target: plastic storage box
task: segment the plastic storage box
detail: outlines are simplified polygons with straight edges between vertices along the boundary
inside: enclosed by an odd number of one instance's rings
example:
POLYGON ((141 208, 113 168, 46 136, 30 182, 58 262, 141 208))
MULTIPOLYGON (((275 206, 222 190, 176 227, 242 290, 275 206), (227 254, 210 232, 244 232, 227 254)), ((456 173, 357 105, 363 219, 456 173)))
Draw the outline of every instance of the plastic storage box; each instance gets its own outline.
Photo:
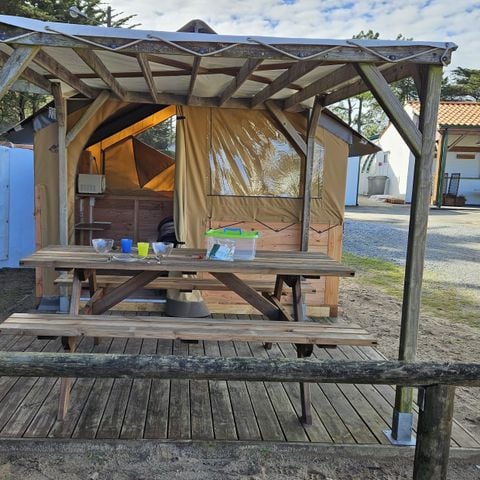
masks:
POLYGON ((215 244, 221 244, 224 240, 235 241, 235 248, 233 256, 233 260, 250 260, 255 258, 256 248, 256 241, 259 237, 259 231, 245 231, 240 228, 225 228, 221 229, 211 229, 206 232, 207 240, 207 255, 215 244))

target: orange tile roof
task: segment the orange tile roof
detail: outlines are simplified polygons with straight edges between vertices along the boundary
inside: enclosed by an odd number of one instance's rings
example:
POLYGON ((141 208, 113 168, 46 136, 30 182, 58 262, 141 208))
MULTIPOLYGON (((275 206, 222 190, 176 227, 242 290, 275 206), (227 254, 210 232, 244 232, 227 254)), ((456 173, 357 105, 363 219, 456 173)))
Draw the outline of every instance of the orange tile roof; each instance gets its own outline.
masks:
MULTIPOLYGON (((444 102, 440 102, 438 117, 438 126, 480 126, 480 102, 452 102, 446 101, 444 102)), ((418 115, 420 108, 420 102, 408 102, 418 115)))

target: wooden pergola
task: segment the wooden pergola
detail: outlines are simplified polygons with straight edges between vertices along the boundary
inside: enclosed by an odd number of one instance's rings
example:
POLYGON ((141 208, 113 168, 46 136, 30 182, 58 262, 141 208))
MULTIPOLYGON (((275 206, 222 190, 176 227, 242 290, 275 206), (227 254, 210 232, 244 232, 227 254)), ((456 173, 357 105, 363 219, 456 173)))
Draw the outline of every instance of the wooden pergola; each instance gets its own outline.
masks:
MULTIPOLYGON (((55 99, 59 134, 58 143, 60 191, 60 243, 68 244, 66 160, 68 145, 106 100, 111 97, 127 102, 243 109, 267 109, 300 155, 305 158, 301 250, 308 250, 308 241, 314 136, 322 108, 367 91, 371 91, 416 157, 407 255, 399 353, 399 360, 415 361, 428 214, 431 196, 436 126, 443 66, 449 64, 452 51, 458 47, 451 43, 363 40, 322 40, 231 36, 217 35, 201 21, 190 22, 179 32, 159 32, 51 23, 16 17, 0 16, 0 61, 4 63, 0 73, 0 99, 9 89, 21 88, 24 80, 53 95, 55 99), (413 78, 421 101, 419 126, 410 119, 388 84, 407 78, 413 78), (92 103, 75 127, 67 132, 66 119, 66 98, 74 96, 91 99, 92 103), (303 138, 285 116, 285 111, 305 111, 309 116, 307 135, 303 138)), ((411 433, 412 388, 398 388, 393 423, 392 440, 409 441, 411 433)))

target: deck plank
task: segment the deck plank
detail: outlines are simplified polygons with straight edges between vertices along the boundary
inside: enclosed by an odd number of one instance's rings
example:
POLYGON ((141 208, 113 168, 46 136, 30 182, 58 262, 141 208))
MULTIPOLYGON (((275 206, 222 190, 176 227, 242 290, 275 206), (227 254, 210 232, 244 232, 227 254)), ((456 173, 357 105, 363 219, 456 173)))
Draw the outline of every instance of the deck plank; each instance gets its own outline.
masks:
MULTIPOLYGON (((263 441, 284 441, 285 437, 269 398, 265 386, 263 382, 246 382, 246 388, 251 399, 253 408, 261 434, 263 441)), ((237 355, 247 357, 252 356, 252 352, 248 344, 242 342, 238 342, 234 344, 237 355)))
MULTIPOLYGON (((91 378, 78 378, 72 386, 71 396, 67 413, 63 421, 57 420, 50 431, 48 436, 52 438, 70 438, 72 435, 94 383, 95 379, 91 378)), ((80 353, 88 353, 92 352, 99 353, 107 353, 111 340, 105 341, 105 339, 98 345, 95 346, 93 338, 86 338, 81 343, 76 351, 80 353)))
MULTIPOLYGON (((3 427, 1 435, 7 437, 11 437, 22 436, 30 423, 45 400, 56 381, 56 378, 32 378, 33 383, 30 390, 27 390, 31 382, 22 382, 23 379, 18 379, 15 385, 5 398, 5 401, 0 402, 0 406, 2 414, 11 411, 10 404, 13 408, 18 405, 9 419, 3 427), (27 392, 23 399, 19 401, 19 397, 11 394, 16 390, 20 396, 22 391, 27 392), (8 401, 10 394, 10 403, 8 401)), ((34 349, 37 345, 39 351, 50 352, 55 352, 61 350, 61 343, 57 340, 36 340, 30 344, 30 348, 34 349)), ((0 423, 3 423, 3 415, 0 415, 0 423)))
MULTIPOLYGON (((214 434, 212 414, 210 403, 210 396, 208 380, 190 380, 191 423, 192 439, 210 440, 214 440, 214 434)), ((189 344, 189 354, 193 356, 204 356, 205 353, 203 340, 195 344, 189 344)))
MULTIPOLYGON (((55 423, 57 415, 60 390, 60 380, 57 379, 44 401, 33 418, 24 434, 24 437, 29 438, 46 438, 52 427, 55 423)), ((82 346, 84 339, 81 339, 78 343, 77 348, 83 348, 82 346)), ((61 349, 60 344, 60 339, 57 339, 59 349, 61 349)), ((71 387, 74 388, 74 382, 71 387)))
MULTIPOLYGON (((97 438, 102 439, 114 439, 119 438, 121 430, 133 380, 129 378, 123 378, 119 379, 115 379, 112 387, 106 408, 97 433, 97 438)), ((124 354, 139 354, 142 344, 142 339, 130 338, 127 343, 124 354)))
MULTIPOLYGON (((265 382, 265 386, 273 407, 278 418, 287 441, 302 442, 308 442, 308 437, 302 424, 284 389, 282 384, 278 382, 265 382)), ((258 344, 251 345, 252 352, 255 357, 268 358, 268 354, 262 344, 258 344)))
MULTIPOLYGON (((151 386, 151 379, 134 379, 132 385, 123 424, 121 430, 120 438, 125 439, 139 439, 143 437, 144 428, 147 412, 151 386)), ((157 340, 153 339, 144 339, 140 353, 143 354, 155 354, 157 350, 157 340)))
MULTIPOLYGON (((234 418, 239 440, 250 440, 257 441, 261 440, 260 432, 247 388, 245 382, 239 381, 228 381, 227 385, 229 392, 234 418)), ((236 356, 236 352, 232 342, 219 342, 220 354, 225 357, 232 357, 236 356)))
MULTIPOLYGON (((105 409, 109 398, 111 389, 115 379, 107 378, 102 378, 96 379, 90 391, 90 394, 85 404, 72 436, 72 438, 93 439, 95 438, 105 409)), ((109 343, 108 353, 123 353, 126 347, 127 339, 122 338, 118 338, 109 343)), ((102 343, 108 340, 102 339, 102 343)))
MULTIPOLYGON (((169 414, 168 437, 175 440, 183 440, 191 438, 190 402, 190 391, 189 380, 181 379, 172 379, 170 387, 170 407, 169 414)), ((173 346, 173 355, 188 355, 188 344, 175 339, 173 346)))
MULTIPOLYGON (((388 423, 380 416, 376 410, 363 395, 364 390, 363 385, 339 384, 340 389, 361 418, 368 418, 368 427, 375 436, 379 444, 391 444, 385 435, 383 431, 389 428, 388 423)), ((324 352, 332 359, 339 360, 343 360, 346 358, 336 349, 329 349, 324 352)))
MULTIPOLYGON (((149 439, 164 439, 168 438, 168 425, 170 398, 170 389, 171 381, 166 379, 153 379, 152 381, 150 397, 148 407, 144 433, 144 438, 149 439)), ((169 340, 159 340, 157 347, 157 354, 162 355, 172 355, 173 342, 169 340)))
MULTIPOLYGON (((313 424, 304 429, 310 441, 315 442, 330 443, 332 440, 326 428, 316 410, 312 409, 312 423, 313 424)), ((298 383, 286 382, 283 386, 298 417, 301 417, 302 412, 301 407, 300 388, 298 383)), ((283 358, 287 355, 279 348, 279 345, 274 344, 271 349, 267 351, 269 358, 283 358)), ((292 351, 289 356, 296 357, 296 351, 292 351)))
MULTIPOLYGON (((327 397, 321 389, 318 384, 314 383, 310 385, 311 391, 312 406, 321 420, 334 443, 349 444, 355 443, 355 440, 334 408, 327 397)), ((279 345, 279 348, 284 352, 285 356, 296 357, 296 351, 292 345, 279 345)))
MULTIPOLYGON (((214 426, 215 439, 220 440, 238 440, 233 412, 226 381, 209 381, 209 386, 213 420, 214 426)), ((206 355, 211 356, 220 356, 218 342, 204 341, 206 355)))

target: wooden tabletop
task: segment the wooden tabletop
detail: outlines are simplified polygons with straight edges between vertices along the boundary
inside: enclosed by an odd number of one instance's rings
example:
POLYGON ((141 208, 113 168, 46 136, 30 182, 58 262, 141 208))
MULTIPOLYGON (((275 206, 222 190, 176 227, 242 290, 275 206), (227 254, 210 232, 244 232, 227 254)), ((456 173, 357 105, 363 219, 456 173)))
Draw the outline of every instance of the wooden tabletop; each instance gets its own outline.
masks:
POLYGON ((279 251, 257 251, 255 260, 227 261, 210 260, 205 258, 205 250, 184 248, 174 249, 170 256, 158 263, 152 254, 146 259, 140 259, 129 262, 115 260, 114 256, 118 256, 118 252, 110 252, 106 254, 100 254, 95 252, 91 246, 71 246, 48 246, 21 260, 20 265, 28 267, 50 267, 61 269, 79 268, 101 270, 137 271, 141 270, 162 271, 238 273, 295 275, 310 276, 354 276, 354 271, 324 254, 317 252, 279 251))

